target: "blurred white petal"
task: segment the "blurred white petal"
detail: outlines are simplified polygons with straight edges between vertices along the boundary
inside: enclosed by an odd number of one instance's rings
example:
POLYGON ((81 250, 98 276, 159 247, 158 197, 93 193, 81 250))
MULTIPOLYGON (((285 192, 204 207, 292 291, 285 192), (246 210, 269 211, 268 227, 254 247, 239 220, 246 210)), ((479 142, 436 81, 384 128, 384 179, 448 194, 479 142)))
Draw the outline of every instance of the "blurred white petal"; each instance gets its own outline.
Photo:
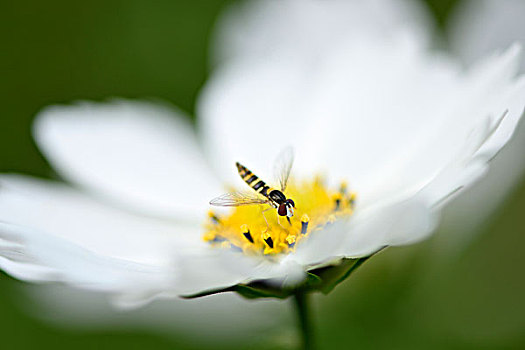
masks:
POLYGON ((465 75, 454 61, 443 55, 432 54, 410 33, 404 32, 387 40, 349 41, 313 63, 310 55, 299 59, 286 53, 263 62, 256 60, 231 66, 215 75, 206 87, 200 105, 200 123, 209 152, 221 174, 235 175, 231 164, 240 159, 249 159, 251 168, 266 169, 280 149, 293 144, 299 152, 293 174, 309 174, 325 170, 332 178, 349 180, 360 196, 362 205, 387 197, 420 190, 453 161, 464 145, 464 141, 488 116, 493 123, 507 111, 501 126, 484 148, 486 152, 495 154, 510 137, 523 110, 521 99, 522 84, 514 81, 519 50, 514 48, 484 61, 465 75), (255 139, 248 135, 262 135, 255 139))
MULTIPOLYGON (((514 43, 525 43, 525 23, 522 18, 525 11, 525 2, 518 0, 467 0, 459 3, 455 12, 451 15, 448 37, 452 52, 468 64, 491 52, 504 49, 514 43)), ((462 232, 455 235, 457 239, 445 238, 442 243, 449 246, 452 252, 462 246, 461 241, 468 242, 472 234, 484 223, 518 183, 522 177, 525 170, 525 160, 522 155, 522 151, 525 147, 525 126, 521 122, 517 129, 516 134, 494 159, 486 176, 463 196, 459 197, 445 209, 444 226, 452 232, 462 232)), ((523 56, 518 63, 521 72, 525 72, 525 59, 523 56)), ((521 94, 516 98, 525 99, 525 95, 521 94)))
MULTIPOLYGON (((269 60, 263 64, 253 63, 233 66, 218 73, 208 82, 199 100, 199 125, 209 158, 222 177, 231 181, 238 180, 235 171, 235 161, 244 161, 249 168, 258 169, 261 177, 270 178, 274 159, 286 146, 295 146, 298 150, 297 143, 309 120, 307 99, 315 94, 315 75, 308 74, 310 64, 286 58, 274 60, 269 60)), ((299 159, 304 156, 303 152, 298 152, 299 159)))
POLYGON ((18 176, 3 175, 0 179, 0 221, 8 220, 22 226, 0 223, 0 267, 12 276, 25 281, 38 282, 59 282, 65 285, 39 286, 31 289, 33 297, 40 302, 38 308, 29 311, 37 316, 67 327, 103 328, 135 325, 159 333, 165 333, 192 338, 197 330, 207 335, 202 343, 243 338, 257 339, 261 332, 273 330, 289 316, 279 302, 267 301, 260 303, 249 302, 236 295, 230 294, 190 301, 181 299, 173 292, 180 283, 176 255, 185 249, 187 242, 200 243, 200 232, 195 225, 186 227, 175 224, 137 216, 103 205, 78 191, 57 183, 18 176), (129 310, 140 306, 144 311, 129 310), (146 307, 152 300, 162 299, 146 307), (226 316, 229 322, 223 322, 226 316))
POLYGON ((168 217, 190 218, 200 218, 205 212, 205 204, 221 187, 216 178, 211 175, 201 153, 193 130, 187 118, 165 106, 151 103, 114 100, 108 103, 81 102, 68 106, 54 106, 46 108, 39 114, 34 129, 35 137, 40 147, 55 169, 68 180, 122 205, 144 213, 168 217), (188 186, 188 183, 199 183, 199 186, 188 186))
MULTIPOLYGON (((453 166, 468 168, 470 161, 482 156, 485 164, 499 151, 509 139, 522 115, 525 101, 522 97, 525 92, 523 79, 514 78, 519 57, 517 48, 511 48, 504 53, 487 59, 463 76, 458 76, 455 84, 448 87, 455 97, 447 102, 441 110, 438 105, 431 111, 439 110, 438 115, 424 110, 420 118, 424 120, 430 116, 423 128, 416 134, 407 135, 409 148, 396 157, 391 158, 391 168, 384 168, 380 173, 389 173, 388 191, 417 191, 439 179, 443 183, 442 173, 453 166)), ((442 194, 437 194, 436 199, 440 198, 455 187, 464 187, 474 182, 479 177, 465 178, 461 182, 459 173, 449 181, 459 181, 455 186, 451 185, 442 194)), ((377 194, 386 193, 378 190, 377 194)))
MULTIPOLYGON (((522 16, 525 12, 525 2, 521 0, 465 0, 460 2, 455 10, 451 15, 448 36, 452 50, 468 64, 476 61, 480 58, 498 49, 506 48, 516 42, 525 42, 525 23, 522 16)), ((521 62, 522 71, 525 67, 525 60, 521 62)))
POLYGON ((83 193, 68 186, 51 181, 13 175, 1 175, 0 180, 0 221, 22 226, 29 229, 47 233, 102 255, 147 263, 166 262, 172 259, 175 252, 200 238, 199 225, 185 225, 142 217, 102 204, 83 193))
POLYGON ((255 302, 241 297, 233 293, 226 293, 198 299, 188 300, 178 298, 166 300, 158 300, 140 309, 128 310, 116 310, 100 295, 64 287, 47 285, 30 286, 26 292, 37 301, 36 305, 31 304, 28 312, 43 320, 67 328, 78 328, 94 330, 123 329, 127 331, 135 329, 143 330, 180 340, 191 341, 191 344, 217 345, 217 341, 228 344, 241 341, 247 344, 255 344, 261 342, 272 344, 279 337, 291 332, 293 328, 293 318, 286 301, 266 299, 255 302))
POLYGON ((432 18, 419 1, 405 0, 378 0, 356 1, 335 0, 331 1, 299 0, 286 1, 266 0, 256 0, 233 4, 220 18, 215 33, 214 48, 214 59, 220 62, 235 59, 255 59, 284 53, 312 58, 330 51, 342 41, 367 40, 388 40, 389 36, 407 27, 415 28, 422 41, 427 39, 432 30, 432 18))
MULTIPOLYGON (((422 143, 435 135, 437 128, 448 116, 446 107, 457 101, 456 93, 461 89, 458 68, 443 56, 427 54, 427 48, 419 44, 409 32, 384 42, 370 42, 350 43, 342 47, 326 61, 322 71, 318 74, 321 78, 316 85, 320 91, 309 100, 307 110, 315 116, 303 138, 303 151, 310 156, 309 165, 303 164, 302 168, 325 169, 337 179, 346 178, 359 194, 361 203, 377 200, 377 196, 384 197, 387 191, 400 181, 407 181, 413 186, 429 174, 408 175, 410 179, 406 178, 404 163, 413 157, 424 154, 420 149, 422 143), (387 179, 383 174, 389 174, 387 179)), ((444 156, 451 156, 450 152, 443 151, 444 156)), ((410 168, 411 173, 418 170, 410 168)), ((433 157, 427 153, 425 157, 433 157)))
POLYGON ((166 264, 144 264, 122 259, 118 259, 94 253, 60 238, 32 229, 0 222, 0 268, 19 279, 32 282, 61 282, 78 288, 100 292, 111 293, 116 296, 135 295, 143 296, 163 293, 173 288, 177 274, 172 267, 166 264))
MULTIPOLYGON (((361 2, 339 1, 254 1, 235 6, 228 12, 218 26, 218 46, 232 55, 215 73, 207 84, 199 100, 199 121, 207 151, 214 165, 223 178, 232 179, 233 162, 243 159, 249 160, 251 168, 267 169, 275 157, 284 147, 292 145, 299 149, 296 167, 317 167, 315 155, 304 145, 320 146, 326 141, 321 133, 305 134, 311 119, 321 123, 327 117, 328 128, 335 129, 340 125, 330 125, 332 100, 320 100, 343 85, 331 86, 350 78, 345 96, 337 95, 336 109, 344 101, 354 102, 363 95, 367 97, 359 106, 377 105, 376 95, 386 98, 391 91, 382 92, 375 79, 389 80, 385 87, 402 94, 406 91, 393 84, 393 78, 402 83, 406 77, 399 78, 411 68, 410 55, 419 54, 429 40, 429 17, 419 3, 411 1, 383 0, 361 2), (380 90, 370 95, 368 87, 380 90), (404 47, 399 47, 398 40, 405 40, 404 47), (265 152, 260 152, 260 145, 264 145, 265 152)), ((411 106, 415 106, 418 99, 412 96, 411 106)), ((431 83, 426 90, 434 91, 431 83)), ((448 78, 436 76, 440 81, 448 78)))

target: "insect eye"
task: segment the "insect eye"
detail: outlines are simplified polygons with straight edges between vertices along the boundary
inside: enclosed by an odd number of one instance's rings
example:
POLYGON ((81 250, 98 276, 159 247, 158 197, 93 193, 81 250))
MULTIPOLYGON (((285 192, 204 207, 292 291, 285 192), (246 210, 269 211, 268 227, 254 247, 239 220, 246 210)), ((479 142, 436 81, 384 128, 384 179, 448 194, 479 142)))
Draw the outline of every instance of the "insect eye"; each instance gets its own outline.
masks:
POLYGON ((282 204, 280 204, 278 210, 278 214, 281 216, 285 216, 287 215, 287 211, 286 204, 284 203, 282 204))
POLYGON ((291 204, 293 208, 294 207, 295 209, 295 204, 293 200, 291 199, 287 199, 287 203, 291 204))

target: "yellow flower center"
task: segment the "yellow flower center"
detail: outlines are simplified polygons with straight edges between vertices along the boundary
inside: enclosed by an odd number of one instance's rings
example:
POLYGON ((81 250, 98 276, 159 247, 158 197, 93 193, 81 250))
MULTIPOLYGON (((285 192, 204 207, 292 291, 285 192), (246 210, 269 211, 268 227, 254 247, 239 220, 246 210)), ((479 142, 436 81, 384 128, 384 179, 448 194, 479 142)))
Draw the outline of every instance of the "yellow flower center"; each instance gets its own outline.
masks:
POLYGON ((293 251, 300 242, 311 233, 319 230, 338 219, 352 214, 356 197, 355 193, 348 192, 346 183, 342 183, 339 189, 335 190, 328 188, 321 179, 318 177, 312 181, 295 182, 291 179, 285 192, 286 197, 292 199, 295 203, 294 216, 290 217, 290 223, 285 216, 279 216, 277 210, 267 205, 249 205, 234 207, 228 215, 220 216, 213 211, 209 211, 209 219, 205 224, 204 240, 215 246, 240 250, 248 254, 256 254, 273 255, 293 251))

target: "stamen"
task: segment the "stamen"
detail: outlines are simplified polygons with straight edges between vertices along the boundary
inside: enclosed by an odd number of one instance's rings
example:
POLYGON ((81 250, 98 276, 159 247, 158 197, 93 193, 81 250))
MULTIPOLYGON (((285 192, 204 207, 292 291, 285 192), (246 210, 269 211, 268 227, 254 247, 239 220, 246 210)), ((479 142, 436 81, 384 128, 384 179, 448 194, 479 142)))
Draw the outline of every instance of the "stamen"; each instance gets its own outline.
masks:
POLYGON ((307 232, 308 226, 310 219, 308 215, 304 213, 301 219, 301 234, 305 235, 307 232))
POLYGON ((207 241, 212 241, 216 238, 216 234, 213 232, 206 232, 203 237, 204 240, 207 241))
POLYGON ((296 236, 294 235, 288 235, 285 240, 286 240, 286 243, 287 241, 289 247, 291 248, 295 245, 296 241, 296 236))
POLYGON ((251 235, 250 230, 249 230, 247 225, 245 224, 244 223, 241 227, 241 232, 247 240, 251 242, 252 243, 254 243, 253 237, 251 235))
POLYGON ((268 232, 264 232, 262 237, 266 244, 271 248, 275 247, 274 246, 274 243, 272 238, 270 234, 268 232))
POLYGON ((208 210, 208 215, 210 219, 211 219, 213 223, 218 224, 220 224, 220 220, 212 210, 210 210, 209 212, 208 210))
POLYGON ((212 237, 206 240, 213 242, 214 243, 220 243, 226 241, 226 238, 219 236, 216 236, 212 237))
POLYGON ((345 195, 347 191, 348 185, 346 181, 342 181, 341 183, 339 192, 344 196, 345 195))
POLYGON ((354 208, 356 199, 356 195, 355 193, 351 193, 350 197, 348 201, 349 204, 352 210, 354 208))
POLYGON ((340 193, 338 193, 334 195, 335 209, 333 210, 337 211, 339 210, 341 206, 341 202, 342 196, 340 193))

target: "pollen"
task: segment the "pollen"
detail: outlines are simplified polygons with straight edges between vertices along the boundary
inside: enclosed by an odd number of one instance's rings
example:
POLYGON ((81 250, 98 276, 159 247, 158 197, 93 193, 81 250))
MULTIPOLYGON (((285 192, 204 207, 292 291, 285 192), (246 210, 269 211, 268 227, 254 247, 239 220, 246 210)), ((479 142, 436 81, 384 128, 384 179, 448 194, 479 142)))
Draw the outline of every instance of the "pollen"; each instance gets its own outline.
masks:
POLYGON ((326 226, 341 218, 348 217, 353 213, 356 200, 356 194, 349 191, 345 181, 334 189, 328 187, 320 176, 311 181, 296 182, 291 179, 286 190, 285 195, 296 203, 294 213, 289 222, 285 217, 277 215, 277 210, 269 205, 245 205, 231 208, 229 212, 221 214, 210 210, 204 228, 203 239, 215 247, 222 249, 232 249, 252 255, 270 255, 285 254, 295 250, 307 236, 321 230, 326 226))

